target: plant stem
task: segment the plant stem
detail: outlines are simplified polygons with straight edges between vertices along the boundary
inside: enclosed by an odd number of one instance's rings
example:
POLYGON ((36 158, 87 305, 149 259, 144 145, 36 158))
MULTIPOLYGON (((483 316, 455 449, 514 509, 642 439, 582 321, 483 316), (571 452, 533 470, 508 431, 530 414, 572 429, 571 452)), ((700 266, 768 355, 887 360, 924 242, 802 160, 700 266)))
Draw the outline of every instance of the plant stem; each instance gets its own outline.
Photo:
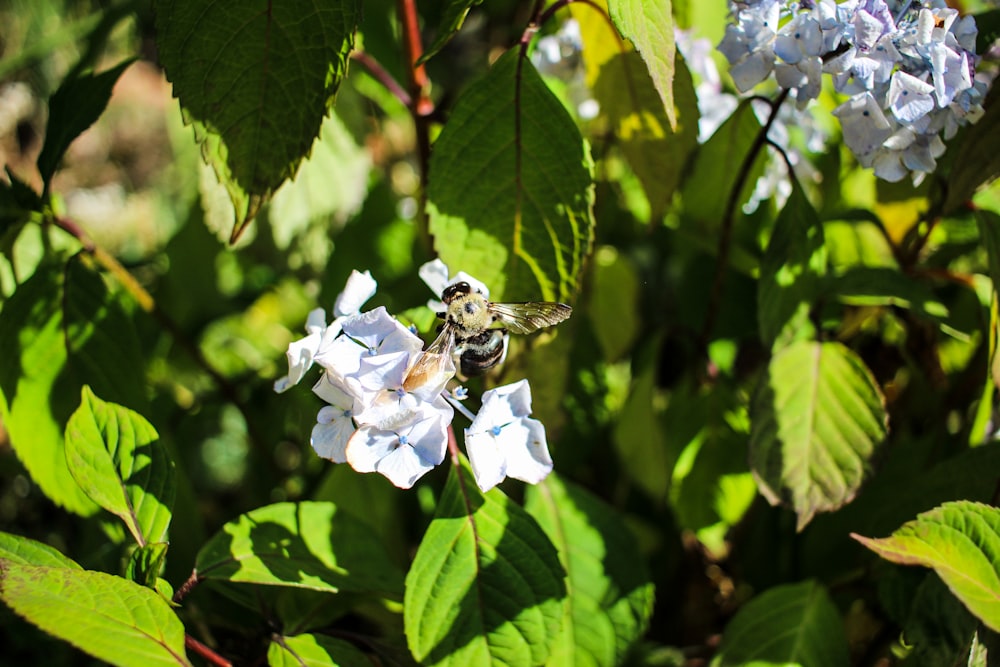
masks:
POLYGON ((707 350, 721 303, 732 237, 736 209, 739 204, 739 197, 751 173, 754 162, 767 142, 767 136, 770 128, 776 119, 780 108, 789 95, 789 89, 784 89, 770 105, 771 112, 744 158, 728 196, 719 233, 717 252, 716 270, 710 292, 706 317, 700 337, 700 347, 707 359, 707 350))
POLYGON ((412 108, 412 99, 410 95, 392 76, 389 72, 382 67, 380 63, 367 53, 362 51, 355 51, 351 53, 350 58, 358 62, 405 106, 408 108, 412 108))
POLYGON ((420 190, 418 212, 418 229, 425 248, 430 253, 433 247, 433 241, 429 231, 426 209, 429 161, 430 157, 430 115, 434 113, 434 104, 428 93, 430 84, 423 64, 418 65, 417 61, 423 53, 415 0, 398 0, 398 12, 402 28, 403 45, 406 59, 410 101, 408 105, 414 123, 418 163, 420 178, 420 190))
POLYGON ((187 634, 185 634, 185 647, 196 653, 206 660, 208 663, 217 667, 232 667, 232 663, 204 644, 187 634))
POLYGON ((177 589, 172 597, 172 601, 178 604, 200 583, 201 579, 195 569, 186 581, 177 589))

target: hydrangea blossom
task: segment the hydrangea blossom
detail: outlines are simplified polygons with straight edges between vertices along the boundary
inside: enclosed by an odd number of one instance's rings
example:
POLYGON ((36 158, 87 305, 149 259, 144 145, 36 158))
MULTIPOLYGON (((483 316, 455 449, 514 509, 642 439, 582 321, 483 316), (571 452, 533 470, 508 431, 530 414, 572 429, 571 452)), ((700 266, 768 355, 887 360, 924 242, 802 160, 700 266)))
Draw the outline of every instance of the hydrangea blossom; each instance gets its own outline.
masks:
POLYGON ((333 322, 327 327, 323 309, 315 309, 309 313, 306 325, 307 337, 291 343, 286 354, 290 373, 274 382, 274 391, 281 393, 298 383, 313 364, 316 356, 330 344, 339 334, 344 321, 360 312, 360 308, 374 295, 378 285, 368 270, 362 273, 355 270, 349 277, 344 290, 335 301, 333 322))
MULTIPOLYGON (((291 343, 288 350, 289 374, 275 383, 275 391, 283 391, 299 381, 314 363, 324 369, 312 391, 327 404, 319 410, 310 442, 319 456, 338 463, 347 463, 360 472, 379 472, 399 488, 410 488, 417 480, 444 460, 448 447, 448 434, 456 409, 473 423, 466 432, 466 445, 476 481, 485 492, 508 476, 537 484, 552 470, 543 424, 530 418, 530 390, 526 380, 485 392, 478 417, 463 406, 468 391, 461 387, 446 388, 456 373, 451 358, 430 373, 411 373, 423 353, 423 341, 381 307, 361 313, 361 308, 373 295, 377 286, 369 273, 354 272, 336 302, 333 322, 327 327, 322 310, 310 312, 306 338, 291 343)), ((488 295, 486 285, 461 271, 452 277, 440 259, 422 266, 419 274, 437 296, 449 285, 464 280, 488 295)), ((428 305, 436 311, 443 311, 444 305, 433 299, 428 305)))
POLYGON ((746 0, 731 3, 734 20, 718 48, 731 63, 731 73, 738 89, 744 93, 773 73, 779 85, 794 94, 800 108, 820 92, 820 72, 830 73, 835 90, 851 97, 833 112, 840 120, 846 143, 863 166, 872 168, 879 177, 897 182, 911 172, 916 182, 936 168, 936 159, 943 151, 942 137, 951 138, 961 123, 974 122, 981 116, 986 83, 975 78, 976 25, 971 17, 958 18, 958 12, 939 0, 920 3, 890 0, 814 0, 808 3, 789 0, 746 0))
POLYGON ((477 484, 485 492, 499 484, 507 476, 534 484, 540 482, 551 472, 553 464, 548 451, 544 427, 539 421, 528 417, 531 411, 531 399, 530 388, 526 380, 521 381, 485 392, 481 409, 469 428, 465 428, 465 443, 477 484))

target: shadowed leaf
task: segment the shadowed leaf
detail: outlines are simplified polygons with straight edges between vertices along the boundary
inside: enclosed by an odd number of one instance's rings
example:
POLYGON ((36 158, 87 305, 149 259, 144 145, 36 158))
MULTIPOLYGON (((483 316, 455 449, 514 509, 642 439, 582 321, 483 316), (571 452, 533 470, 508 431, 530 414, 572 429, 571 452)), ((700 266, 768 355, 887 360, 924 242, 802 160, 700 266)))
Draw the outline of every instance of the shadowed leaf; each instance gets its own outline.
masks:
POLYGON ((198 0, 155 0, 158 54, 188 123, 192 123, 206 163, 210 164, 230 195, 236 214, 233 241, 280 184, 294 175, 300 162, 309 152, 346 70, 359 12, 357 0, 337 0, 320 4, 301 0, 266 3, 205 3, 198 0))

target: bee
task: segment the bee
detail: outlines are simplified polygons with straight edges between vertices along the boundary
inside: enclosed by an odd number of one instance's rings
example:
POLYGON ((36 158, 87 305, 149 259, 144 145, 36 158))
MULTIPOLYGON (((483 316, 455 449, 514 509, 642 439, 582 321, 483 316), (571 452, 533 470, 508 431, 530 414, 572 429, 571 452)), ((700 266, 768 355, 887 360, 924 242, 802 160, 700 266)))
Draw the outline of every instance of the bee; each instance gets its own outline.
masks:
POLYGON ((462 376, 480 375, 504 360, 507 348, 508 330, 522 335, 562 322, 570 316, 573 308, 562 303, 548 302, 498 303, 489 301, 479 292, 472 289, 469 283, 463 281, 447 286, 440 297, 447 310, 436 315, 445 321, 439 329, 439 334, 410 371, 404 385, 419 385, 425 378, 437 373, 448 361, 458 359, 462 376))

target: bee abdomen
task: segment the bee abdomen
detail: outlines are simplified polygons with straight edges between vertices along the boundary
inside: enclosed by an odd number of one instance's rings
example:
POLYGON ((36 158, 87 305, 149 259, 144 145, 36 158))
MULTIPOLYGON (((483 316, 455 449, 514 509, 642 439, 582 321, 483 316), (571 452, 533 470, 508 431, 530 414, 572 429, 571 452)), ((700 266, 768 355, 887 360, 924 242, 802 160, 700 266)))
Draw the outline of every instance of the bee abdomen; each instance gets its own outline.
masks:
POLYGON ((461 373, 466 376, 474 376, 481 375, 502 361, 506 353, 506 331, 502 329, 489 329, 464 339, 460 346, 460 359, 461 373))

